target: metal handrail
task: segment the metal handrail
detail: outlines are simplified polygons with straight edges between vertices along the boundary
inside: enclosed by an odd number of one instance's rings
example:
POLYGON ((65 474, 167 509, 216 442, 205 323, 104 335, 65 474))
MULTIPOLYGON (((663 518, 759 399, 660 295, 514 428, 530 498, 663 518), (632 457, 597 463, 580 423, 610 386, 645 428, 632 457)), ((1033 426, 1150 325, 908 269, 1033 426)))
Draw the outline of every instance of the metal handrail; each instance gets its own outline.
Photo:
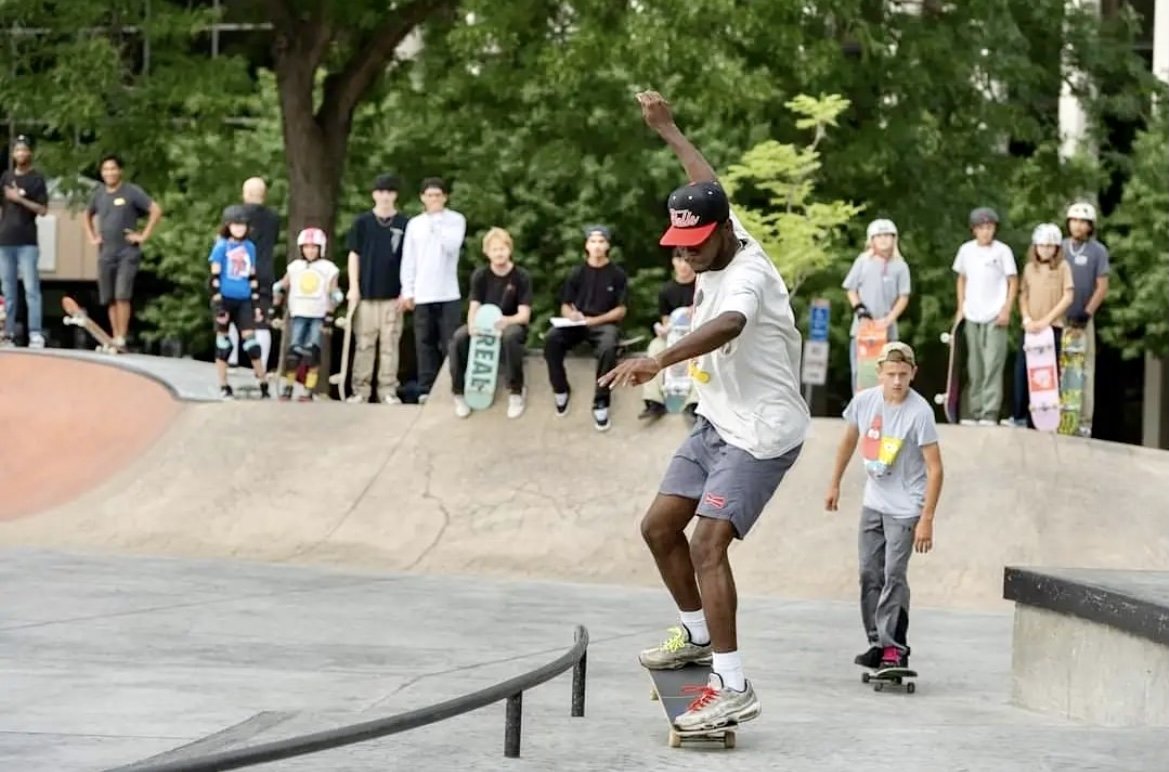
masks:
POLYGON ((218 752, 194 758, 157 763, 143 762, 118 768, 109 772, 214 772, 250 766, 313 753, 395 734, 457 716, 503 700, 507 701, 505 723, 505 757, 519 757, 522 702, 522 692, 546 682, 569 669, 573 668, 571 717, 583 717, 587 655, 589 636, 584 625, 576 625, 574 646, 555 660, 537 669, 476 692, 402 714, 243 748, 218 752))

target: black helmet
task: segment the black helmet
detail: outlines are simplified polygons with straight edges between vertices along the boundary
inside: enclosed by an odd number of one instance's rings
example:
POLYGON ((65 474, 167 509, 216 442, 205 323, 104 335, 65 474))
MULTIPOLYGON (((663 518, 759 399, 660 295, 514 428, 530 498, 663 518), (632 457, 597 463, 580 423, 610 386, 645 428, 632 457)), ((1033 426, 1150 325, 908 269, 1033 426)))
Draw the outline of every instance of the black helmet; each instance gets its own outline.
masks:
POLYGON ((988 223, 999 224, 999 219, 997 214, 993 209, 986 207, 980 207, 971 211, 969 218, 970 227, 988 223))
POLYGON ((230 205, 224 209, 222 214, 223 224, 240 223, 247 225, 249 222, 249 213, 246 207, 239 205, 230 205))

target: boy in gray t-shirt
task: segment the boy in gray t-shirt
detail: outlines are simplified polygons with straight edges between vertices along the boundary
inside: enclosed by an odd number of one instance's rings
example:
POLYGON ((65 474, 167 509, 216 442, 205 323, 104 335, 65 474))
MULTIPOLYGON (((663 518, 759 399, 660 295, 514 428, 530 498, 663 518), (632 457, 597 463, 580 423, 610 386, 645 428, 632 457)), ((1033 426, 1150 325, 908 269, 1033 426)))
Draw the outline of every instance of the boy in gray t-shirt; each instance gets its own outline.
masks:
POLYGON ((828 511, 838 510, 841 480, 858 442, 867 475, 860 521, 859 553, 862 619, 870 649, 854 658, 855 663, 867 668, 908 667, 907 631, 910 593, 907 578, 908 561, 913 550, 924 553, 932 549, 933 519, 942 484, 943 472, 933 407, 910 386, 917 369, 913 349, 901 342, 889 342, 882 348, 878 361, 880 385, 857 393, 843 413, 848 426, 838 448, 832 480, 825 500, 828 511))

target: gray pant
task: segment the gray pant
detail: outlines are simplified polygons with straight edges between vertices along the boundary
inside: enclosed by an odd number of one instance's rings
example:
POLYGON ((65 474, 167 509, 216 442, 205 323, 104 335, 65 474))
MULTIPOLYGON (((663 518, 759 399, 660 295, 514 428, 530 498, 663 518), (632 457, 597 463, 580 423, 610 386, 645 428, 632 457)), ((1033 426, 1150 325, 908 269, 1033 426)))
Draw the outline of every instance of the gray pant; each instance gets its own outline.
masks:
POLYGON ((908 651, 907 636, 910 591, 907 579, 907 567, 913 549, 915 528, 919 517, 893 517, 863 506, 861 514, 859 532, 860 600, 862 620, 870 646, 897 647, 903 654, 908 651))
POLYGON ((965 327, 967 350, 967 368, 969 380, 969 411, 972 419, 998 421, 1003 397, 1003 373, 1008 351, 1008 337, 1007 328, 998 326, 992 321, 987 323, 973 323, 966 320, 965 327))

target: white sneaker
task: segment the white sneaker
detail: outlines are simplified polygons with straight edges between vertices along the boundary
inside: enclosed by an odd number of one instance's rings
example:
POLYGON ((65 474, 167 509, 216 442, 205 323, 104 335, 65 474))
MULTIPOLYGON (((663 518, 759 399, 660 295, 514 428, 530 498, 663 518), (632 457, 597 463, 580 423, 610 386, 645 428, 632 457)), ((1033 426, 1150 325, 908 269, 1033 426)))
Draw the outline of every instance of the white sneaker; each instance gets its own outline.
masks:
POLYGON ((989 419, 981 419, 977 422, 979 426, 988 426, 995 427, 999 425, 996 421, 989 419))
POLYGON ((389 405, 396 405, 401 404, 401 400, 397 396, 396 394, 389 394, 381 398, 382 404, 389 405))
POLYGON ((609 418, 609 408, 606 406, 593 407, 594 424, 597 431, 603 432, 608 431, 611 425, 609 418))
POLYGON ((353 404, 357 404, 366 403, 368 400, 368 398, 361 395, 355 394, 351 394, 346 400, 347 403, 353 404))
POLYGON ((977 421, 973 419, 960 419, 960 425, 965 426, 974 426, 979 425, 977 421))
POLYGON ((29 339, 28 348, 33 349, 40 349, 45 348, 46 342, 42 333, 31 333, 29 339))
POLYGON ((465 418, 469 416, 471 412, 470 408, 462 395, 454 395, 455 415, 460 418, 465 418))
POLYGON ((525 396, 522 394, 510 394, 508 400, 507 417, 511 419, 517 418, 521 416, 525 409, 525 396))

